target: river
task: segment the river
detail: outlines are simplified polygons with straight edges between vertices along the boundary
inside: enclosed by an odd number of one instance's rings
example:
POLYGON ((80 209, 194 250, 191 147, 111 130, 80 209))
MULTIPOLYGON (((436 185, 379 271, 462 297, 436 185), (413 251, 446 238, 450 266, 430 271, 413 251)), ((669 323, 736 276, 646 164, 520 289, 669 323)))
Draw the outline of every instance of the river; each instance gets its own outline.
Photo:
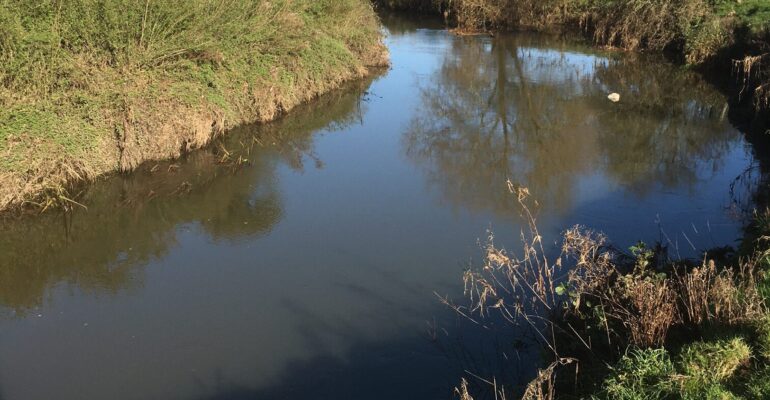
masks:
MULTIPOLYGON (((463 301, 462 271, 481 262, 480 244, 492 230, 498 244, 517 250, 522 227, 519 205, 505 182, 529 188, 543 238, 557 248, 561 231, 577 223, 605 232, 618 247, 626 248, 640 240, 664 243, 672 257, 691 257, 708 248, 733 244, 741 236, 742 212, 751 203, 754 157, 742 134, 727 121, 726 98, 696 74, 653 57, 598 50, 578 41, 547 35, 454 36, 432 21, 385 17, 393 68, 301 107, 274 124, 241 127, 208 148, 172 162, 150 163, 134 173, 96 181, 77 198, 87 209, 0 221, 0 399, 449 399, 464 370, 479 367, 456 349, 479 340, 435 295, 463 301), (606 99, 612 91, 622 95, 618 104, 606 99)), ((538 362, 531 354, 518 357, 519 376, 525 382, 538 362)))

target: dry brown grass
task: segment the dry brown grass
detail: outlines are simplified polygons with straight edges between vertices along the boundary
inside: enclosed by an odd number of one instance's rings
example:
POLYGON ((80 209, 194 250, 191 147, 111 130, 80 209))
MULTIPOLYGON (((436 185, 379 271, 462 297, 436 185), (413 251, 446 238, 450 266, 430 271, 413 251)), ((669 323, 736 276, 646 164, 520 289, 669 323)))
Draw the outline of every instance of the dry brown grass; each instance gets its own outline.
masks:
POLYGON ((613 319, 624 326, 628 331, 631 343, 641 347, 647 347, 658 346, 663 344, 672 325, 679 320, 676 304, 676 295, 669 280, 656 281, 645 277, 633 276, 622 279, 622 283, 616 286, 622 294, 618 296, 611 294, 606 297, 607 305, 603 310, 608 317, 613 319))
POLYGON ((552 329, 549 337, 548 328, 543 329, 543 324, 553 327, 548 317, 557 309, 559 303, 555 278, 561 269, 561 257, 552 265, 547 257, 542 237, 538 230, 535 216, 526 204, 529 194, 527 188, 516 188, 509 180, 508 185, 510 192, 515 194, 522 205, 523 217, 529 222, 527 230, 521 233, 522 251, 520 255, 510 254, 506 251, 495 246, 494 237, 491 233, 484 248, 486 262, 481 270, 467 270, 463 277, 466 295, 470 301, 467 315, 462 307, 453 306, 456 310, 468 316, 477 315, 482 318, 489 316, 494 311, 510 323, 515 325, 524 322, 533 328, 544 344, 557 354, 552 329))
POLYGON ((693 268, 682 265, 655 265, 655 254, 650 249, 627 255, 612 247, 604 235, 577 226, 564 232, 560 256, 550 261, 536 225, 536 220, 527 190, 508 186, 518 198, 527 227, 522 233, 522 252, 517 255, 497 247, 491 234, 483 249, 486 262, 480 270, 468 270, 464 275, 465 291, 470 302, 467 307, 453 306, 460 314, 480 324, 488 317, 501 317, 512 326, 529 327, 557 362, 541 372, 526 391, 525 399, 552 399, 553 373, 560 366, 577 361, 564 353, 574 351, 576 342, 585 354, 594 353, 594 349, 657 348, 666 344, 669 332, 676 327, 696 329, 705 325, 720 326, 741 326, 753 323, 768 313, 756 279, 758 260, 742 260, 736 268, 720 268, 712 261, 704 261, 701 266, 693 268), (592 334, 581 326, 597 326, 601 335, 592 334), (565 337, 572 344, 564 348, 565 337))
POLYGON ((753 100, 757 109, 764 110, 770 109, 770 65, 770 53, 767 53, 759 55, 746 57, 742 60, 738 60, 734 62, 734 67, 741 78, 743 84, 741 94, 753 96, 753 100), (747 93, 752 89, 754 93, 747 93))
MULTIPOLYGON (((543 369, 538 369, 537 376, 527 384, 521 397, 521 400, 554 400, 556 397, 556 375, 561 367, 578 362, 572 358, 562 358, 553 362, 543 369)), ((463 378, 459 387, 454 388, 454 394, 461 400, 474 400, 468 387, 468 381, 463 378)), ((484 380, 484 383, 488 384, 493 391, 494 400, 506 400, 507 398, 505 387, 500 386, 494 381, 491 382, 484 380)))
POLYGON ((537 377, 530 382, 527 386, 522 397, 522 400, 553 400, 556 394, 555 383, 555 376, 559 368, 577 361, 577 360, 570 358, 562 358, 551 363, 547 368, 538 370, 537 377))
POLYGON ((719 56, 720 52, 733 45, 740 31, 748 27, 757 32, 758 23, 749 6, 741 8, 739 1, 736 10, 730 11, 726 4, 705 0, 621 0, 617 1, 597 0, 387 0, 384 4, 400 8, 421 8, 431 7, 443 13, 446 19, 457 26, 456 31, 462 33, 500 28, 533 29, 539 30, 567 28, 579 28, 598 44, 633 50, 659 50, 670 49, 681 53, 686 62, 693 65, 707 62, 719 56))
POLYGON ((666 0, 654 0, 650 1, 631 1, 591 8, 581 16, 583 26, 592 29, 594 38, 597 42, 626 48, 633 50, 643 48, 662 49, 674 40, 677 34, 678 15, 681 5, 677 2, 666 0))
POLYGON ((684 274, 677 274, 674 281, 681 312, 681 322, 690 325, 699 325, 706 322, 733 325, 758 319, 766 313, 762 298, 757 289, 754 261, 744 262, 737 270, 731 269, 726 269, 719 271, 713 261, 709 261, 702 266, 684 274))
POLYGON ((474 400, 474 399, 471 395, 468 388, 468 384, 467 380, 463 378, 459 387, 455 388, 454 393, 458 396, 459 400, 474 400))
POLYGON ((464 30, 486 30, 498 26, 506 17, 505 13, 508 5, 508 0, 448 0, 446 6, 452 13, 459 27, 464 30))
POLYGON ((697 326, 707 322, 728 325, 734 325, 755 320, 765 314, 766 310, 761 296, 758 291, 755 275, 756 263, 750 260, 740 263, 739 267, 719 270, 713 261, 704 262, 702 266, 688 270, 684 267, 672 266, 668 273, 651 271, 644 260, 638 260, 631 270, 607 250, 601 251, 605 243, 578 229, 572 229, 565 236, 565 252, 579 261, 570 273, 569 282, 571 293, 577 300, 572 302, 569 312, 579 315, 586 313, 585 303, 591 301, 598 309, 594 309, 607 318, 607 332, 636 347, 652 347, 664 344, 669 330, 676 325, 697 326), (575 241, 581 244, 577 245, 569 244, 575 241))
MULTIPOLYGON (((756 288, 755 262, 748 260, 736 269, 726 268, 721 270, 711 261, 689 271, 682 267, 672 266, 669 273, 655 271, 649 259, 651 253, 632 260, 609 246, 605 236, 578 226, 564 232, 561 255, 552 263, 547 259, 534 218, 525 202, 527 193, 519 188, 517 193, 530 226, 528 234, 522 234, 523 254, 518 257, 496 247, 491 235, 485 248, 486 262, 481 271, 468 270, 464 276, 466 293, 470 301, 469 312, 483 318, 496 311, 511 323, 518 324, 525 320, 530 326, 557 325, 551 318, 563 310, 569 315, 586 318, 596 315, 602 316, 608 338, 615 337, 623 342, 640 347, 659 346, 665 342, 668 331, 677 324, 698 325, 706 322, 732 325, 754 320, 765 313, 764 303, 756 288), (560 276, 566 265, 570 266, 567 278, 557 282, 554 276, 560 276)), ((555 344, 548 343, 556 353, 555 344)), ((548 337, 541 333, 541 339, 548 337)))

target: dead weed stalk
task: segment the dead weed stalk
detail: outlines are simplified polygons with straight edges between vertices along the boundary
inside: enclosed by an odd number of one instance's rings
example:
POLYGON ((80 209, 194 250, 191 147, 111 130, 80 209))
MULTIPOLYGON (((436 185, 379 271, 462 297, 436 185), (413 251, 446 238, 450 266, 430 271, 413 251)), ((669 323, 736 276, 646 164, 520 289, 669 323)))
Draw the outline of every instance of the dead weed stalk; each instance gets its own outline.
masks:
MULTIPOLYGON (((671 329, 677 327, 695 329, 707 323, 733 326, 754 321, 766 314, 766 307, 757 285, 756 273, 758 260, 742 260, 736 268, 719 268, 713 261, 705 260, 700 267, 691 268, 684 265, 655 265, 656 252, 642 244, 632 247, 630 255, 613 248, 604 235, 577 225, 564 232, 560 255, 552 261, 548 259, 545 245, 539 231, 526 188, 517 188, 509 182, 509 188, 520 204, 525 225, 521 233, 522 251, 518 255, 496 246, 491 232, 482 248, 485 255, 485 261, 481 269, 466 271, 463 276, 465 291, 469 304, 465 307, 454 305, 447 299, 442 299, 461 315, 480 325, 486 326, 484 320, 494 315, 502 317, 508 325, 529 327, 542 344, 550 350, 554 363, 540 373, 525 391, 525 399, 553 399, 553 372, 563 365, 577 362, 577 358, 563 355, 570 352, 595 355, 594 348, 650 348, 664 345, 671 329), (557 347, 557 338, 568 346, 557 347)), ((608 355, 598 357, 603 363, 613 362, 608 355)))

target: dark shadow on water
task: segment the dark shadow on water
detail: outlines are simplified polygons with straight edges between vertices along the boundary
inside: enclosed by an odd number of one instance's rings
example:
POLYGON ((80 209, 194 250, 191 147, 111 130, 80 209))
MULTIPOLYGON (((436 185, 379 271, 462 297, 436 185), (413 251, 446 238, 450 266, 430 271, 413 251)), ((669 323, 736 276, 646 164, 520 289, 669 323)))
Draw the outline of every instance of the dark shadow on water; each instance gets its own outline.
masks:
POLYGON ((518 341, 511 342, 510 332, 497 334, 479 329, 463 320, 452 323, 435 336, 429 331, 403 340, 356 345, 343 357, 319 357, 307 362, 295 362, 287 367, 274 384, 259 388, 253 388, 231 383, 223 376, 216 377, 214 386, 201 386, 200 392, 210 394, 196 398, 202 400, 342 399, 385 400, 401 399, 444 400, 457 398, 454 390, 463 378, 467 379, 478 400, 490 400, 495 397, 483 379, 498 379, 516 383, 508 391, 514 399, 533 376, 533 372, 541 363, 542 355, 538 347, 525 345, 518 341))
POLYGON ((389 343, 385 345, 366 346, 352 349, 345 360, 332 357, 322 357, 307 363, 298 363, 289 366, 275 385, 265 388, 255 389, 230 385, 226 382, 220 382, 221 386, 214 389, 215 394, 200 398, 216 400, 275 399, 406 399, 451 399, 451 389, 456 383, 450 378, 453 374, 442 371, 446 366, 440 354, 425 354, 423 346, 415 346, 411 343, 389 343), (436 374, 447 375, 442 385, 436 378, 436 374), (393 349, 398 349, 398 353, 394 354, 393 349), (398 365, 394 372, 394 364, 398 365))

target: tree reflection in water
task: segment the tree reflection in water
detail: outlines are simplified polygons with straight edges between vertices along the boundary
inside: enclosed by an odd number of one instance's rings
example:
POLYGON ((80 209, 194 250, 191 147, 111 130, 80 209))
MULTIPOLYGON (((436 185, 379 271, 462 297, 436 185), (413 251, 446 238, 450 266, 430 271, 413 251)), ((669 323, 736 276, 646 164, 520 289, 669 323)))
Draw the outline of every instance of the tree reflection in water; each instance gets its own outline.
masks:
POLYGON ((642 195, 660 185, 667 187, 692 186, 701 174, 716 169, 739 135, 723 121, 726 110, 725 98, 691 72, 662 62, 636 60, 639 56, 604 54, 581 48, 576 53, 571 45, 558 39, 539 36, 518 35, 487 38, 484 46, 479 46, 476 38, 459 38, 454 41, 440 68, 422 87, 422 109, 417 112, 404 136, 406 152, 412 160, 423 166, 430 180, 452 204, 506 215, 518 209, 504 182, 509 179, 515 184, 528 187, 536 198, 552 212, 564 213, 574 207, 575 197, 588 178, 597 173, 605 175, 613 184, 642 195), (606 97, 612 90, 622 93, 621 103, 611 104, 606 97))

